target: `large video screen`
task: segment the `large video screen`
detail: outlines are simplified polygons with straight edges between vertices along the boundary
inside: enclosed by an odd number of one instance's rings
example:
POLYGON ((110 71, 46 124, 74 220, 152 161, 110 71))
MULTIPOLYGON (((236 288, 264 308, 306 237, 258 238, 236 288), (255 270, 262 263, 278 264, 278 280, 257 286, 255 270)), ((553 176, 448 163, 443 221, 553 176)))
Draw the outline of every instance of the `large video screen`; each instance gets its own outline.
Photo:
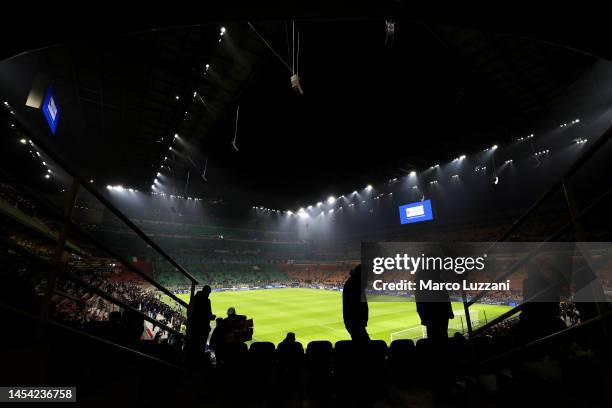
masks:
POLYGON ((431 200, 424 200, 417 202, 403 205, 399 207, 400 219, 400 224, 406 224, 425 221, 433 220, 433 215, 431 203, 431 200))
POLYGON ((59 115, 59 109, 52 88, 48 88, 45 98, 43 102, 42 109, 44 115, 48 123, 53 134, 55 134, 57 126, 59 115))

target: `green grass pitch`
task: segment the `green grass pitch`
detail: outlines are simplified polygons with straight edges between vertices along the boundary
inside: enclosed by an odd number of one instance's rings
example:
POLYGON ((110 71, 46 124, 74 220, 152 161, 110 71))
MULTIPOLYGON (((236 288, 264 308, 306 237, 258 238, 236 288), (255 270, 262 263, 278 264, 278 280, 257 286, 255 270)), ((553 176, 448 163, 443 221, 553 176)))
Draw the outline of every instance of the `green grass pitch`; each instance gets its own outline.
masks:
MULTIPOLYGON (((283 340, 287 332, 294 332, 298 341, 305 345, 312 340, 328 340, 332 342, 350 338, 345 329, 342 317, 342 292, 301 288, 279 289, 223 292, 213 292, 210 296, 213 312, 219 317, 225 317, 227 309, 233 306, 238 314, 243 314, 254 320, 254 329, 253 340, 258 341, 269 341, 276 344, 283 340)), ((369 301, 369 321, 367 329, 372 339, 378 339, 390 342, 391 333, 421 325, 414 302, 375 302, 369 301)), ((478 310, 480 323, 493 319, 509 309, 508 306, 477 304, 471 308, 478 310)), ((420 328, 416 328, 407 333, 415 332, 407 337, 420 336, 420 328)), ((459 318, 450 321, 451 326, 461 327, 459 318)), ((462 303, 453 303, 453 310, 463 310, 462 303)), ((189 295, 177 295, 188 302, 189 295)), ((448 330, 450 334, 461 330, 448 330)))

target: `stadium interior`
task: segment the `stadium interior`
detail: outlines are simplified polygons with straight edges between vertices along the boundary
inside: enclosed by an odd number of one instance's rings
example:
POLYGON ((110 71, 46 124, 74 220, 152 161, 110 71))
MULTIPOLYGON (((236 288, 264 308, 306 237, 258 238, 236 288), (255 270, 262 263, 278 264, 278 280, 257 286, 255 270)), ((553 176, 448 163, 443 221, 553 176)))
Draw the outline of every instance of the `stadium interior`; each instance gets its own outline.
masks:
MULTIPOLYGON (((279 9, 270 19, 248 6, 162 24, 75 25, 74 29, 7 45, 0 56, 0 322, 0 387, 74 387, 79 406, 136 406, 177 405, 279 407, 599 407, 612 406, 612 255, 610 209, 612 205, 612 52, 594 41, 526 23, 520 27, 448 14, 427 17, 410 13, 404 0, 372 8, 279 9), (371 243, 476 243, 497 260, 493 271, 471 273, 471 279, 510 283, 508 291, 450 290, 442 303, 449 311, 440 339, 428 322, 419 295, 389 290, 379 293, 349 288, 360 276, 366 250, 371 243), (559 269, 587 270, 588 280, 536 280, 530 260, 544 243, 573 249, 559 269), (366 341, 355 327, 349 308, 366 308, 366 341), (359 296, 355 307, 348 303, 354 290, 359 296)), ((406 277, 400 271, 385 273, 388 282, 406 277)))

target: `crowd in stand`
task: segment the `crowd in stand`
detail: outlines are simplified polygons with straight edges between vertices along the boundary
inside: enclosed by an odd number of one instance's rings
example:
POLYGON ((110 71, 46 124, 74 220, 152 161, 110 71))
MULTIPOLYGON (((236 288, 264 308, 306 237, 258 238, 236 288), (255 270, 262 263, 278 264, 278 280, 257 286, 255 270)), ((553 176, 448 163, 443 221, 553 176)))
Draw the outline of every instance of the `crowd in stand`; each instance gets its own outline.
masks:
POLYGON ((31 216, 35 214, 35 205, 20 194, 12 187, 4 183, 0 182, 0 197, 16 208, 31 216))

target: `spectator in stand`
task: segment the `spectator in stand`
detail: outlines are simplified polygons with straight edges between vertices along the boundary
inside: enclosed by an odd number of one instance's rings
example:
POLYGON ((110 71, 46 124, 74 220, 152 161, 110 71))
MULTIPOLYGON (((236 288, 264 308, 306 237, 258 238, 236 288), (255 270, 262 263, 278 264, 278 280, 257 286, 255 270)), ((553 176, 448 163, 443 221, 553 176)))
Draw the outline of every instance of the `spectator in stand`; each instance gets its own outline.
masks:
POLYGON ((350 273, 350 275, 345 283, 342 296, 343 302, 343 317, 345 326, 353 341, 363 343, 369 341, 369 336, 366 330, 368 319, 368 305, 365 299, 365 278, 362 282, 361 273, 361 265, 357 265, 350 273))
POLYGON ((226 320, 229 322, 232 322, 237 319, 237 317, 236 312, 234 307, 230 307, 227 311, 227 316, 226 320))
MULTIPOLYGON (((122 323, 124 327, 127 334, 127 341, 128 345, 135 345, 140 339, 144 330, 144 318, 131 309, 125 309, 121 317, 122 323)), ((131 306, 135 309, 139 308, 137 304, 133 302, 130 306, 131 306)))
POLYGON ((284 343, 295 343, 296 341, 295 333, 291 332, 288 332, 285 339, 281 342, 284 343))
POLYGON ((211 336, 210 341, 210 347, 214 350, 216 359, 217 363, 218 362, 222 361, 224 348, 225 344, 225 338, 226 334, 224 328, 224 318, 216 318, 216 326, 211 336))
MULTIPOLYGON (((448 326, 449 320, 454 318, 449 295, 446 290, 416 290, 415 294, 416 308, 422 324, 427 327, 427 337, 433 341, 444 340, 448 340, 448 326)), ((421 280, 432 280, 437 282, 441 281, 440 276, 438 271, 426 271, 419 270, 415 276, 415 282, 417 282, 417 287, 420 287, 418 282, 421 280)))
POLYGON ((191 325, 192 325, 190 333, 191 344, 191 348, 196 354, 204 350, 211 329, 210 326, 210 321, 216 318, 212 313, 211 305, 209 297, 211 290, 210 286, 207 285, 194 296, 192 308, 190 308, 191 318, 191 325))

